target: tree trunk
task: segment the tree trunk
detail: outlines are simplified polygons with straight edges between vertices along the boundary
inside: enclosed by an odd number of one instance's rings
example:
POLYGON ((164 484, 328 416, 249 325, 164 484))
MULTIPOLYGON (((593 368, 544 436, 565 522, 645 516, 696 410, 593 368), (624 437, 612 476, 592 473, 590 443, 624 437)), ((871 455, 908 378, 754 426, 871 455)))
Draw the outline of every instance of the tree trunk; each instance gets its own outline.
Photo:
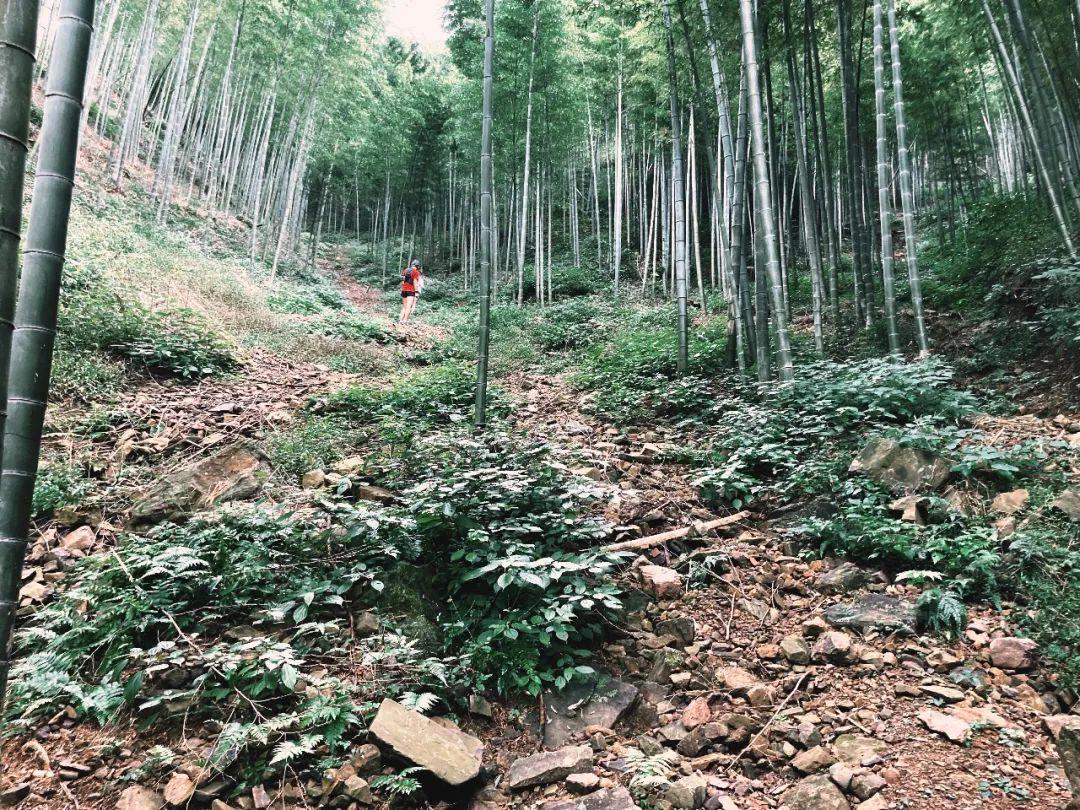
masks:
POLYGON ((494 0, 486 0, 483 81, 483 111, 481 141, 481 168, 480 172, 481 192, 480 221, 479 333, 474 423, 477 430, 483 430, 486 424, 487 383, 491 295, 491 266, 493 177, 492 172, 492 114, 494 39, 494 0))
POLYGON ((663 0, 663 10, 667 41, 670 107, 672 132, 672 181, 673 191, 675 259, 674 282, 677 307, 677 371, 684 375, 688 369, 687 269, 687 257, 684 184, 680 113, 678 98, 671 16, 669 0, 663 0))

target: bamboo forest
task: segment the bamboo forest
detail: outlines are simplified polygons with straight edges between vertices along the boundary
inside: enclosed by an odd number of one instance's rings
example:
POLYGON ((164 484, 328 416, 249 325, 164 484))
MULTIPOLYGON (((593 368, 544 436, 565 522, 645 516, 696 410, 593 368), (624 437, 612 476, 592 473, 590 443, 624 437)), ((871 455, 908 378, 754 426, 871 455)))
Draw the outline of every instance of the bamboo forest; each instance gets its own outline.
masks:
POLYGON ((409 810, 1080 810, 1080 0, 0 0, 0 807, 27 810, 409 810))

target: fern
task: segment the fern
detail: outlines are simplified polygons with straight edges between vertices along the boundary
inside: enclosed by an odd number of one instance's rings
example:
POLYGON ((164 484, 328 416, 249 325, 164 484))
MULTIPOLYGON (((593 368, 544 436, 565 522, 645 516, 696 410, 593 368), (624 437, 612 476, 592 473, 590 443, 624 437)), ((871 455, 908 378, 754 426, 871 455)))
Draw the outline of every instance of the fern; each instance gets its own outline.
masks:
POLYGON ((436 695, 432 693, 418 693, 409 691, 402 694, 399 699, 400 703, 407 708, 422 714, 427 714, 439 702, 440 698, 436 695))
POLYGON ((628 770, 631 774, 630 788, 636 792, 651 791, 668 785, 680 758, 674 751, 666 750, 654 755, 648 755, 637 749, 628 749, 625 760, 628 770))
POLYGON ((960 592, 949 586, 933 588, 922 593, 916 602, 916 613, 919 627, 927 631, 943 635, 951 639, 959 638, 967 624, 967 610, 960 592))
POLYGON ((393 796, 409 796, 421 788, 420 782, 412 775, 424 769, 417 767, 410 767, 394 774, 376 776, 369 782, 372 789, 384 791, 393 796))

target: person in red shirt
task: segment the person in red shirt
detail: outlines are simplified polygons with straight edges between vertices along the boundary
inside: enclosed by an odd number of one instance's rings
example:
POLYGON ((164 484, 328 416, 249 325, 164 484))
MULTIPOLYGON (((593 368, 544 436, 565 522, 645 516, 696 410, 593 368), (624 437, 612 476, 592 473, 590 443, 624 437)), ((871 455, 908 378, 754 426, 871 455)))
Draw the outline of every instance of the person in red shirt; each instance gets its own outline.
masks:
POLYGON ((410 265, 403 271, 401 289, 402 305, 399 323, 405 323, 409 321, 415 309, 417 298, 423 289, 423 274, 421 270, 419 260, 413 259, 410 265))

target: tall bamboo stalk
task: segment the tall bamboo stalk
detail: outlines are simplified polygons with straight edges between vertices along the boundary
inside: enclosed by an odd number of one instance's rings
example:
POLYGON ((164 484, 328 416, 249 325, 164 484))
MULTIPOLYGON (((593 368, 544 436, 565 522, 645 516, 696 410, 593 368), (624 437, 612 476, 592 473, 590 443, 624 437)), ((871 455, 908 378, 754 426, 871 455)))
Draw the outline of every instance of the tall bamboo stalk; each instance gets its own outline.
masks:
POLYGON ((492 116, 494 37, 494 0, 486 0, 483 78, 483 112, 481 138, 481 190, 480 223, 479 332, 474 423, 477 430, 482 430, 486 424, 487 384, 491 295, 492 291, 491 276, 492 213, 493 189, 492 156, 492 116))
POLYGON ((10 643, 31 516, 31 504, 38 463, 55 338, 57 311, 74 181, 79 132, 94 12, 94 0, 64 0, 59 16, 44 105, 44 117, 27 234, 11 352, 8 410, 0 482, 0 701, 2 705, 10 666, 10 643))
POLYGON ((887 148, 887 140, 883 49, 883 16, 881 0, 873 0, 873 49, 874 71, 876 151, 883 301, 890 354, 900 355, 900 344, 897 325, 893 270, 893 253, 892 230, 893 218, 890 188, 892 167, 887 148))
POLYGON ((674 282, 677 307, 677 369, 680 374, 686 373, 688 366, 687 269, 687 244, 681 127, 674 53, 674 45, 669 0, 663 0, 663 11, 667 37, 669 92, 672 133, 672 177, 674 220, 674 282))

